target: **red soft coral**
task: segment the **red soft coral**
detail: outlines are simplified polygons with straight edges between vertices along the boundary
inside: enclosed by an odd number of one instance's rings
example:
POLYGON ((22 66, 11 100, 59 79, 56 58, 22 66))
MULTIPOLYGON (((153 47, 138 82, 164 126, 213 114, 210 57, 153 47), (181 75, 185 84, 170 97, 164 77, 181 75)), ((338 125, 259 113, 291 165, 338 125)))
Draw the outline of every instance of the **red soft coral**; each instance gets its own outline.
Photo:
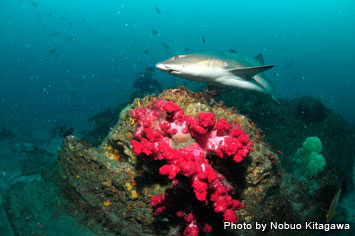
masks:
MULTIPOLYGON (((252 143, 249 138, 237 123, 232 129, 230 123, 223 119, 219 119, 216 124, 216 118, 213 113, 199 113, 197 120, 191 116, 185 116, 182 109, 171 101, 167 102, 162 99, 157 99, 151 108, 137 108, 131 112, 133 117, 137 122, 137 127, 134 135, 135 139, 131 141, 134 155, 144 155, 145 160, 165 160, 166 163, 159 169, 159 174, 168 176, 172 181, 174 188, 180 187, 183 180, 184 186, 191 184, 195 198, 205 206, 211 204, 215 212, 223 215, 224 221, 237 222, 237 217, 234 211, 242 208, 243 204, 231 197, 229 193, 235 189, 226 181, 224 176, 216 172, 209 163, 206 155, 216 155, 222 158, 230 158, 239 163, 245 158, 251 149, 252 143), (173 148, 173 143, 184 143, 193 139, 196 141, 179 149, 173 148), (185 176, 181 179, 179 176, 185 176)), ((213 229, 209 224, 201 222, 199 218, 192 212, 186 213, 183 211, 178 211, 177 216, 183 218, 186 222, 186 228, 183 235, 197 236, 201 228, 203 232, 209 232, 213 229)), ((166 202, 172 200, 172 191, 165 191, 164 195, 160 194, 151 198, 151 204, 155 209, 154 214, 160 214, 170 205, 166 202)))

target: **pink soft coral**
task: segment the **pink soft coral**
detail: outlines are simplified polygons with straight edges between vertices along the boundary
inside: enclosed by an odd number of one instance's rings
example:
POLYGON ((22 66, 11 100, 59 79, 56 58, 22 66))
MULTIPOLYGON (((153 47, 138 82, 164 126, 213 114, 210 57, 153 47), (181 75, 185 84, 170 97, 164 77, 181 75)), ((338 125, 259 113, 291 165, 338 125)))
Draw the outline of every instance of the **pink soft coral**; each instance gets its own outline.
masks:
MULTIPOLYGON (((138 123, 134 136, 136 139, 131 141, 134 154, 139 155, 144 154, 144 158, 148 160, 165 160, 166 163, 159 170, 159 174, 168 176, 172 180, 175 187, 180 186, 183 179, 185 185, 190 183, 196 199, 205 205, 211 204, 216 213, 221 213, 224 221, 237 222, 237 217, 234 211, 242 208, 243 204, 232 198, 228 193, 234 189, 227 183, 223 175, 216 172, 209 163, 206 156, 215 154, 221 158, 231 158, 238 163, 243 160, 251 149, 252 143, 249 138, 237 123, 232 129, 230 123, 223 119, 217 121, 213 113, 200 113, 197 119, 190 116, 184 115, 184 111, 177 105, 171 101, 167 102, 163 99, 159 99, 154 102, 153 108, 138 108, 131 112, 133 117, 138 123), (173 148, 173 143, 184 143, 191 139, 195 140, 190 145, 177 149, 173 148), (186 178, 178 178, 179 175, 186 178)), ((186 224, 184 235, 197 235, 200 229, 204 232, 209 232, 213 229, 209 224, 203 223, 196 217, 195 213, 188 210, 184 210, 177 213, 178 217, 184 217, 186 224)), ((165 210, 169 204, 165 203, 171 198, 171 193, 165 191, 165 195, 160 194, 151 198, 151 204, 155 209, 155 215, 159 214, 165 210)))

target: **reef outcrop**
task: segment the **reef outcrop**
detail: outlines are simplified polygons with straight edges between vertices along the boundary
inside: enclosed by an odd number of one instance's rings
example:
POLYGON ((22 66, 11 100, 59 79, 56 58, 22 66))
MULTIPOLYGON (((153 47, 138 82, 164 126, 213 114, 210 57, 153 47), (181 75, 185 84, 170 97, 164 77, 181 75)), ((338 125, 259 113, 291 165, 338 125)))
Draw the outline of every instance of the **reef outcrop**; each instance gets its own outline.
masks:
MULTIPOLYGON (((94 231, 101 234, 110 233, 122 235, 182 235, 185 229, 185 235, 198 235, 198 232, 212 232, 217 234, 256 235, 261 232, 255 229, 247 230, 223 230, 223 221, 238 221, 242 223, 268 222, 287 218, 288 222, 300 222, 305 219, 289 200, 293 191, 300 201, 310 200, 302 197, 303 192, 291 184, 292 178, 288 178, 291 185, 282 182, 282 176, 279 166, 279 158, 268 144, 263 141, 263 132, 255 126, 253 122, 234 108, 229 108, 215 101, 207 94, 193 92, 183 88, 166 90, 158 95, 147 96, 140 100, 135 99, 133 103, 121 111, 120 118, 100 146, 96 148, 73 136, 67 137, 59 153, 60 175, 63 183, 62 190, 71 201, 76 203, 76 217, 94 231)), ((312 216, 315 207, 309 206, 308 216, 312 216)), ((281 231, 272 233, 276 235, 285 233, 281 231)))

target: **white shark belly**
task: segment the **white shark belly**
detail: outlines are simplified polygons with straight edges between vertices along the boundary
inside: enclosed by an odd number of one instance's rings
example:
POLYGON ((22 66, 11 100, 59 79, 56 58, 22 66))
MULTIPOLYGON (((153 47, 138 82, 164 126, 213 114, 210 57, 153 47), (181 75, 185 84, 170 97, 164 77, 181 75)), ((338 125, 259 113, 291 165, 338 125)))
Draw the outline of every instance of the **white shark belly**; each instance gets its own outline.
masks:
POLYGON ((260 92, 265 93, 265 89, 264 89, 260 86, 256 84, 251 81, 246 80, 242 78, 240 78, 232 74, 228 73, 228 74, 218 77, 213 80, 213 82, 229 87, 239 88, 241 89, 252 90, 260 92))
POLYGON ((209 83, 214 82, 214 80, 218 78, 226 75, 230 73, 226 73, 225 70, 215 68, 205 67, 196 66, 190 73, 183 73, 180 75, 177 76, 183 77, 190 80, 209 83))
POLYGON ((268 89, 272 87, 268 83, 261 78, 259 76, 255 79, 256 83, 253 82, 253 79, 249 80, 239 77, 225 70, 216 68, 204 67, 196 66, 192 73, 188 73, 174 74, 174 75, 194 81, 203 82, 220 85, 231 88, 237 88, 241 89, 252 90, 267 94, 271 93, 268 89), (259 81, 262 83, 259 85, 259 81))

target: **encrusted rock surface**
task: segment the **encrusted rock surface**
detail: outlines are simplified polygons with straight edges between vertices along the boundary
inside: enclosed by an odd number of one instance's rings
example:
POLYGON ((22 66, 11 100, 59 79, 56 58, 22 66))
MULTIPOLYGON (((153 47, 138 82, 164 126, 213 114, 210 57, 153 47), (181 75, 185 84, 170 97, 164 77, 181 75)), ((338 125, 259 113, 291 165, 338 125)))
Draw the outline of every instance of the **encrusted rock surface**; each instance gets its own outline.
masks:
MULTIPOLYGON (((101 234, 110 232, 122 235, 161 235, 172 234, 183 226, 183 222, 174 215, 154 216, 150 203, 150 197, 164 192, 169 185, 167 178, 159 174, 159 165, 147 165, 133 154, 130 143, 136 126, 129 111, 139 106, 144 107, 150 107, 156 99, 163 98, 168 101, 172 101, 184 110, 186 115, 197 117, 200 112, 213 112, 218 120, 223 118, 232 124, 239 122, 241 126, 250 137, 253 144, 252 150, 246 159, 240 163, 221 168, 216 157, 211 162, 212 166, 225 174, 228 179, 237 190, 237 196, 246 206, 238 212, 239 222, 253 223, 263 218, 271 219, 275 213, 273 209, 277 203, 272 200, 280 186, 281 180, 281 175, 278 168, 279 159, 270 146, 263 142, 263 134, 248 117, 241 114, 234 108, 228 108, 221 103, 217 103, 207 95, 202 93, 198 94, 186 89, 169 89, 159 95, 147 96, 140 100, 136 99, 131 105, 122 111, 117 125, 113 128, 99 148, 93 148, 88 144, 72 136, 65 139, 63 147, 59 152, 60 174, 66 186, 65 190, 69 198, 76 203, 83 216, 81 220, 93 230, 101 234)), ((251 235, 257 235, 257 231, 252 230, 242 231, 228 231, 220 229, 219 234, 224 233, 251 235)), ((285 211, 292 211, 292 209, 285 209, 285 211)))

